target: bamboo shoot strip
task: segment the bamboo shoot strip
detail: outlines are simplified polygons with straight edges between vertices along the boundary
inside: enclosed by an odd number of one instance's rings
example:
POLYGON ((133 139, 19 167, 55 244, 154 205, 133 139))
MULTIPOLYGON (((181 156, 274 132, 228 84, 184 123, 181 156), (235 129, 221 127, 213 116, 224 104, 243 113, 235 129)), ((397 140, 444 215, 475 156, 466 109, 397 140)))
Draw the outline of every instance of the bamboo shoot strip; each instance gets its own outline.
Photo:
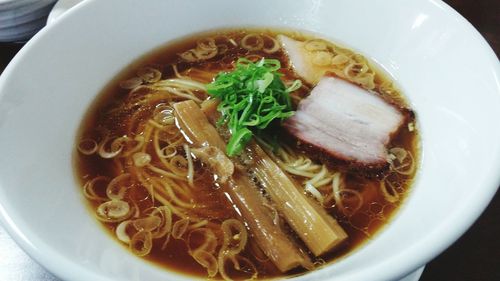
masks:
POLYGON ((311 268, 312 264, 309 260, 283 231, 278 224, 276 224, 269 209, 264 206, 270 205, 245 174, 238 171, 229 182, 228 187, 226 190, 241 214, 251 231, 256 242, 267 257, 277 266, 280 271, 285 272, 300 265, 306 268, 311 268))
MULTIPOLYGON (((260 248, 270 259, 280 271, 284 272, 301 265, 305 267, 310 267, 310 261, 300 250, 294 243, 282 230, 278 225, 274 224, 269 211, 265 206, 265 199, 245 174, 236 169, 234 173, 228 180, 227 184, 223 184, 221 191, 228 194, 232 203, 238 210, 260 248)), ((225 150, 225 143, 208 120, 196 103, 189 101, 184 101, 173 105, 175 111, 177 124, 183 132, 186 138, 195 146, 214 146, 223 151, 225 150)))
POLYGON ((249 146, 255 163, 251 168, 275 204, 279 212, 283 214, 288 223, 316 256, 321 255, 341 244, 347 237, 347 235, 334 218, 327 214, 325 210, 317 207, 307 198, 305 194, 299 191, 295 182, 283 172, 279 166, 253 141, 249 146))

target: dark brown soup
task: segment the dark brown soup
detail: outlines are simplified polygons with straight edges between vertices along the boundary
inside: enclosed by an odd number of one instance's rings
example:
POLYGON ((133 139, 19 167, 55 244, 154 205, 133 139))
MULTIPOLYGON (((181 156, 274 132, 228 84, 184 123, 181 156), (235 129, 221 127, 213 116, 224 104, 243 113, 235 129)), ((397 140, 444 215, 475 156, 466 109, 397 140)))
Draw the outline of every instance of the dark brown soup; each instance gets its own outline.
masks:
MULTIPOLYGON (((332 43, 297 32, 270 30, 219 30, 218 31, 196 35, 162 47, 131 64, 100 93, 83 120, 76 143, 75 170, 84 195, 92 213, 118 242, 129 248, 132 253, 168 269, 190 275, 220 279, 272 278, 302 274, 341 258, 372 238, 391 218, 407 196, 414 177, 419 156, 419 139, 412 113, 388 144, 388 169, 370 173, 337 166, 325 156, 311 153, 281 129, 279 122, 273 122, 270 127, 259 132, 259 144, 265 151, 263 159, 271 163, 287 182, 291 183, 315 212, 328 214, 333 224, 338 224, 348 237, 338 245, 316 256, 308 239, 296 231, 301 226, 291 225, 281 203, 255 173, 258 167, 252 167, 256 157, 247 151, 237 157, 228 158, 224 155, 212 154, 206 159, 199 155, 200 149, 182 128, 176 103, 192 100, 209 118, 198 124, 202 130, 215 130, 225 142, 229 134, 225 123, 214 124, 218 111, 210 111, 218 100, 209 97, 204 87, 221 71, 231 71, 239 58, 246 58, 250 62, 259 62, 262 58, 279 60, 281 79, 287 87, 300 78, 293 69, 288 57, 275 38, 280 33, 299 41, 313 42, 332 63, 321 65, 336 76, 359 85, 400 109, 411 112, 403 96, 377 67, 360 55, 332 43), (271 253, 258 237, 256 226, 245 213, 246 202, 250 214, 262 214, 262 207, 282 237, 288 246, 297 250, 300 263, 278 266, 280 256, 273 261, 271 253), (225 165, 226 159, 235 172, 227 182, 209 165, 225 165), (259 197, 237 201, 235 195, 259 197), (252 201, 261 202, 260 206, 251 205, 252 201)), ((290 93, 293 109, 308 95, 314 85, 302 80, 302 86, 290 93)), ((196 116, 199 110, 197 106, 184 117, 196 116)))

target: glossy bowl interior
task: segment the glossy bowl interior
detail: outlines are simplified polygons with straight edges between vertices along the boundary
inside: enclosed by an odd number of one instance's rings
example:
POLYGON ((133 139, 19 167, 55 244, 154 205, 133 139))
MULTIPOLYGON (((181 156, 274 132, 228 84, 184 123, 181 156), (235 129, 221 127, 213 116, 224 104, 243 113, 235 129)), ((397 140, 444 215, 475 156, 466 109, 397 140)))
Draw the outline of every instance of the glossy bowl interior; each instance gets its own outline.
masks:
POLYGON ((192 33, 222 27, 255 26, 292 28, 307 31, 346 45, 379 63, 399 84, 417 112, 422 138, 422 160, 418 177, 410 197, 390 224, 370 242, 347 258, 298 278, 304 280, 366 281, 395 280, 420 267, 447 247, 467 229, 485 208, 499 185, 500 153, 500 131, 496 123, 500 118, 499 61, 482 37, 458 14, 439 0, 411 1, 387 0, 363 1, 340 0, 256 1, 221 0, 215 1, 120 0, 104 1, 93 0, 84 2, 33 38, 19 53, 0 78, 0 219, 12 236, 30 255, 63 280, 190 280, 190 277, 161 269, 133 256, 104 232, 85 207, 73 174, 72 155, 76 132, 84 113, 96 95, 116 74, 136 58, 169 41, 192 33))

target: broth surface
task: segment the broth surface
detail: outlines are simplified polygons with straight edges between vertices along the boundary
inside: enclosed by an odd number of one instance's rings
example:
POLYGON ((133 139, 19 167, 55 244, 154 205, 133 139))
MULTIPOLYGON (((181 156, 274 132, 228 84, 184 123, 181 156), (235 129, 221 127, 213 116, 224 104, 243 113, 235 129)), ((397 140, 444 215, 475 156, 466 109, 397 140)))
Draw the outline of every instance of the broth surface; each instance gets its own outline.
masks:
MULTIPOLYGON (((152 196, 150 185, 161 184, 153 180, 167 177, 149 168, 165 166, 154 147, 155 137, 159 139, 158 143, 163 146, 176 141, 185 143, 178 132, 169 132, 156 126, 159 122, 156 118, 163 107, 169 109, 169 103, 184 100, 178 97, 172 99, 161 90, 155 91, 148 87, 154 83, 141 83, 147 87, 139 86, 132 90, 123 88, 123 81, 134 82, 134 77, 151 68, 160 72, 162 80, 179 77, 186 77, 204 83, 210 82, 214 75, 220 71, 232 69, 234 61, 241 57, 257 60, 262 57, 279 59, 281 63, 282 80, 289 81, 300 79, 291 68, 286 55, 282 50, 269 54, 261 50, 250 51, 242 47, 239 42, 250 33, 273 38, 278 34, 285 34, 298 40, 311 40, 312 36, 296 32, 258 29, 223 30, 200 34, 169 44, 154 51, 135 61, 106 86, 91 106, 83 120, 76 146, 93 146, 93 142, 108 152, 112 152, 122 144, 123 149, 117 156, 107 159, 94 152, 89 155, 76 151, 74 158, 76 175, 83 188, 99 176, 102 180, 95 181, 91 188, 91 195, 101 200, 92 200, 86 191, 87 203, 93 215, 107 196, 106 189, 111 180, 128 172, 130 178, 123 184, 126 188, 125 199, 140 216, 163 204, 152 196), (205 60, 190 62, 184 60, 178 55, 194 48, 205 38, 214 38, 217 45, 226 45, 217 50, 225 49, 224 53, 205 60), (150 157, 145 166, 138 166, 133 157, 123 155, 132 150, 142 138, 147 140, 139 152, 150 157), (113 149, 113 141, 124 136, 128 138, 117 142, 113 149)), ((340 210, 332 199, 331 183, 317 188, 328 200, 321 204, 339 223, 349 236, 348 241, 340 248, 320 257, 314 257, 287 224, 283 226, 296 243, 309 255, 317 267, 327 264, 353 251, 369 240, 387 224, 406 198, 412 184, 416 168, 407 174, 394 172, 367 177, 362 174, 340 170, 345 186, 353 190, 363 198, 360 207, 358 197, 343 193, 344 210, 340 210), (385 194, 380 186, 383 181, 385 185, 385 194)), ((190 227, 198 223, 213 227, 215 235, 221 239, 216 226, 226 219, 239 219, 237 212, 222 192, 210 171, 199 161, 194 158, 194 187, 189 187, 185 180, 178 180, 180 189, 188 191, 175 194, 183 202, 194 205, 188 212, 199 217, 200 221, 190 221, 190 227)), ((207 278, 207 270, 196 261, 189 252, 188 230, 178 239, 170 236, 152 240, 153 246, 150 253, 143 258, 167 269, 203 278, 207 278)), ((286 273, 281 273, 270 260, 262 260, 254 248, 251 239, 241 254, 255 265, 259 278, 274 278, 307 273, 306 269, 298 268, 286 273)), ((408 107, 404 97, 387 77, 372 62, 366 62, 375 76, 375 86, 373 90, 386 100, 402 108, 408 107)), ((415 166, 419 161, 419 139, 414 120, 410 120, 391 141, 389 148, 400 147, 411 154, 415 166)), ((282 137, 279 144, 291 148, 294 157, 305 156, 321 166, 318 155, 311 155, 300 149, 294 141, 282 137)), ((174 164, 183 174, 185 169, 185 152, 181 144, 174 152, 180 157, 174 164)), ((304 86, 294 93, 293 100, 296 104, 309 93, 311 86, 304 82, 304 86)), ((101 222, 114 238, 120 222, 101 222)), ((229 268, 228 273, 235 278, 247 278, 250 273, 229 268)), ((203 100, 208 96, 202 91, 193 89, 191 98, 203 100)), ((306 178, 292 174, 288 174, 298 182, 305 182, 306 178)), ((357 59, 365 59, 353 52, 337 46, 357 59)), ((183 219, 174 212, 173 223, 183 219)), ((267 134, 283 136, 278 130, 267 134)), ((330 171, 337 171, 337 167, 327 166, 330 171)), ((178 181, 173 178, 171 185, 175 187, 178 181)), ((126 232, 132 236, 136 231, 130 230, 126 232)), ((272 41, 264 40, 266 46, 272 41)), ((175 153, 169 150, 161 153, 175 153)), ((128 247, 124 242, 116 241, 128 247)))

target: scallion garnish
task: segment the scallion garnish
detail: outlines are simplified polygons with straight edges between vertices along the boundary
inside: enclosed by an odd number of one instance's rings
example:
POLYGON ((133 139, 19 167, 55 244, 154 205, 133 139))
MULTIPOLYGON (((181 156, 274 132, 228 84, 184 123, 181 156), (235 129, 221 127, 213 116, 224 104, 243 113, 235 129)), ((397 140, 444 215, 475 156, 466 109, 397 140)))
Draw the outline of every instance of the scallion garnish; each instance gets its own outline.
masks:
POLYGON ((212 96, 217 98, 221 101, 217 109, 222 115, 218 122, 218 126, 226 123, 231 133, 231 136, 226 149, 226 153, 230 156, 239 155, 246 145, 251 139, 254 133, 266 128, 273 120, 282 120, 288 118, 294 114, 289 93, 301 87, 300 80, 296 80, 290 87, 286 88, 281 78, 282 74, 277 71, 281 68, 280 61, 275 59, 267 59, 263 58, 255 63, 245 58, 241 58, 237 60, 235 70, 231 72, 222 72, 218 74, 213 82, 207 85, 207 92, 212 96))

